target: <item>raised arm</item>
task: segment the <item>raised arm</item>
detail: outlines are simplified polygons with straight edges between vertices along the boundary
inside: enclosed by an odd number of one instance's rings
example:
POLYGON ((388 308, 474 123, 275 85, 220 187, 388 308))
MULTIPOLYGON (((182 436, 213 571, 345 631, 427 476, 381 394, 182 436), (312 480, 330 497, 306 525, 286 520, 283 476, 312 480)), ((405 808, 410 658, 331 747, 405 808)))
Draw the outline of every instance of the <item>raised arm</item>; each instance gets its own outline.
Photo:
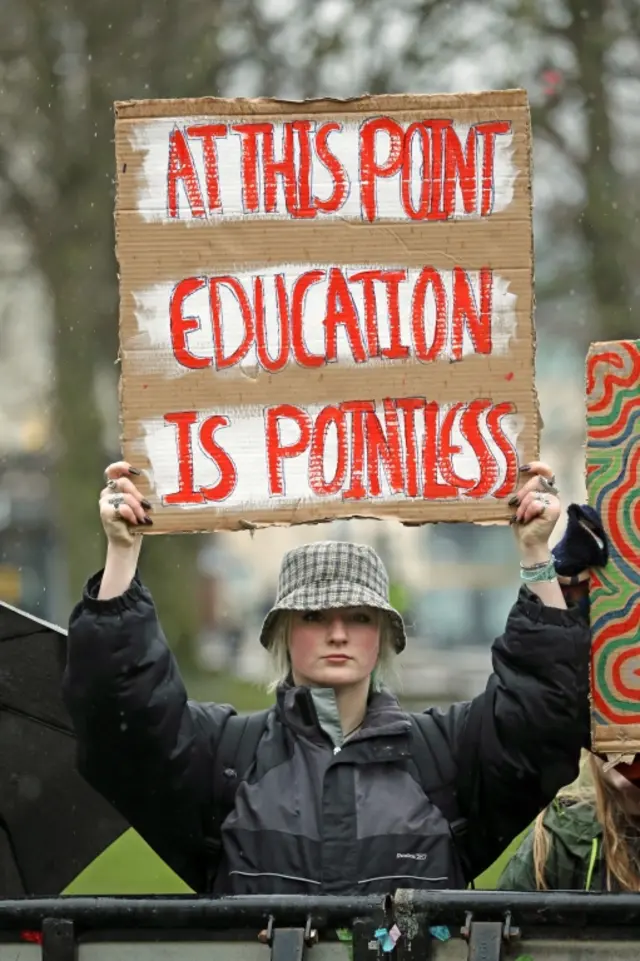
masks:
POLYGON ((469 858, 476 874, 485 869, 554 797, 559 789, 576 779, 581 751, 589 743, 589 677, 590 629, 577 608, 568 609, 554 574, 547 540, 561 510, 555 493, 539 489, 539 473, 550 472, 546 465, 535 464, 514 508, 517 520, 513 524, 520 547, 524 575, 543 578, 524 584, 507 620, 504 634, 494 642, 492 653, 493 670, 484 693, 471 702, 433 716, 449 741, 456 762, 458 802, 462 813, 469 821, 466 842, 469 858))
MULTIPOLYGON (((165 640, 151 596, 135 576, 139 540, 125 530, 119 540, 110 537, 106 571, 91 578, 70 618, 67 663, 62 690, 78 739, 78 766, 85 779, 117 808, 154 849, 188 884, 200 891, 205 887, 204 834, 212 803, 213 761, 221 732, 233 709, 224 706, 190 703, 175 660, 165 640)), ((102 519, 109 538, 111 523, 126 524, 124 505, 120 507, 121 518, 113 518, 114 505, 107 502, 112 493, 108 488, 101 499, 101 514, 110 508, 109 523, 102 519)))

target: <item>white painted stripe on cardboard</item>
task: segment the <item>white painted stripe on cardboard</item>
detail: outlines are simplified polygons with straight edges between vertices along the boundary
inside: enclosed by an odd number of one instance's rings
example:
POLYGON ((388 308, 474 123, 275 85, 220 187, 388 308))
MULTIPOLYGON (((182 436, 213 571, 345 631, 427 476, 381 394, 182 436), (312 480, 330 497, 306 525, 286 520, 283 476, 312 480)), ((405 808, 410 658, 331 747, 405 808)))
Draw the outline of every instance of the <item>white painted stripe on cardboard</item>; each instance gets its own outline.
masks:
MULTIPOLYGON (((283 459, 284 495, 270 496, 268 486, 268 468, 265 439, 265 412, 259 407, 223 408, 200 412, 197 424, 191 428, 195 488, 216 485, 220 479, 219 469, 206 454, 197 440, 199 427, 206 418, 215 414, 227 416, 231 424, 216 431, 216 441, 231 457, 236 467, 238 480, 235 490, 225 501, 218 504, 186 505, 184 511, 216 507, 228 513, 239 509, 274 508, 341 501, 341 493, 334 496, 318 496, 310 488, 308 481, 309 458, 308 450, 296 457, 283 459)), ((144 448, 151 466, 150 480, 158 496, 162 498, 178 490, 178 469, 176 431, 173 425, 166 425, 160 417, 143 420, 144 448)), ((452 467, 461 478, 479 479, 480 469, 476 455, 461 431, 460 422, 463 411, 458 411, 451 435, 452 443, 460 447, 460 452, 452 457, 452 467)), ((497 490, 506 478, 507 461, 488 431, 485 414, 480 417, 480 431, 490 447, 498 467, 498 474, 493 490, 497 490)), ((336 470, 338 452, 336 431, 330 429, 325 436, 324 478, 331 479, 336 470)), ((501 423, 503 433, 515 450, 524 425, 523 417, 517 414, 503 416, 501 423)), ((281 444, 294 445, 300 440, 300 427, 292 420, 282 418, 279 429, 281 444)), ((407 501, 406 495, 391 493, 382 466, 379 471, 382 491, 375 503, 407 501)), ((421 451, 424 435, 420 418, 416 416, 416 447, 421 451)), ((309 405, 304 408, 314 420, 324 405, 309 405)), ((400 415, 400 436, 403 449, 403 463, 406 458, 404 431, 400 415)), ((440 418, 441 425, 451 405, 441 405, 440 418)), ((385 418, 379 404, 376 410, 382 424, 385 418)), ((356 514, 360 501, 350 501, 356 514)), ((492 500, 491 493, 481 500, 492 500)), ((350 473, 347 469, 346 488, 350 473)))
MULTIPOLYGON (((128 339, 124 349, 140 353, 135 363, 137 371, 153 369, 173 378, 188 374, 188 370, 176 361, 171 348, 169 305, 176 281, 155 284, 134 294, 138 335, 128 339)), ((234 273, 253 304, 253 278, 258 275, 264 278, 264 296, 268 353, 273 359, 279 355, 279 332, 275 280, 277 274, 283 274, 289 297, 296 278, 319 265, 290 265, 284 264, 234 273)), ((516 295, 511 291, 509 282, 494 271, 491 326, 493 350, 491 355, 506 356, 516 332, 516 295)), ((208 286, 184 299, 183 315, 200 318, 200 327, 186 335, 187 348, 193 354, 201 358, 213 357, 214 338, 210 315, 208 286)), ((325 351, 326 333, 324 322, 328 283, 326 279, 309 288, 306 296, 303 317, 304 339, 309 353, 322 355, 325 351)), ((230 356, 244 338, 244 326, 237 299, 229 288, 220 288, 225 353, 230 356)), ((411 315, 412 293, 420 272, 419 268, 407 269, 407 281, 401 281, 399 301, 401 341, 411 348, 410 356, 414 358, 411 315)), ((385 284, 376 281, 375 286, 380 347, 389 347, 392 340, 385 284)), ((447 299, 447 340, 441 359, 452 360, 453 271, 440 271, 447 299)), ((355 281, 349 287, 356 309, 363 340, 366 347, 364 292, 364 284, 355 281)), ((427 347, 433 342, 436 323, 435 299, 431 290, 427 296, 424 314, 427 347)), ((345 329, 339 327, 337 334, 338 363, 356 365, 345 329)), ((239 365, 246 370, 256 369, 258 362, 254 343, 239 365)), ((476 302, 480 306, 479 271, 467 271, 476 302)), ((376 269, 373 265, 340 265, 347 278, 360 271, 376 269)), ((474 353, 474 345, 465 326, 462 344, 463 358, 474 353)), ((368 366, 391 364, 393 360, 377 358, 366 361, 368 366)), ((397 269, 386 265, 383 270, 397 269)))
MULTIPOLYGON (((177 125, 182 131, 189 125, 235 123, 227 117, 206 116, 189 118, 173 117, 149 120, 137 120, 131 130, 132 146, 144 154, 135 207, 146 222, 173 222, 177 219, 207 224, 207 218, 193 217, 183 185, 178 188, 179 218, 170 218, 168 211, 167 180, 170 135, 177 125)), ((263 206, 259 212, 246 214, 243 209, 241 171, 241 136, 230 129, 227 136, 216 141, 222 210, 209 214, 209 222, 244 218, 293 219, 286 208, 282 178, 278 178, 276 213, 265 213, 263 206)), ((346 170, 349 190, 345 203, 335 212, 318 212, 317 220, 338 219, 363 220, 359 184, 359 130, 366 117, 361 117, 358 122, 341 121, 342 129, 329 133, 327 144, 346 170)), ((513 201, 514 187, 518 172, 514 159, 513 132, 495 137, 493 214, 506 210, 513 201)), ((376 180, 378 219, 415 222, 408 217, 401 202, 401 171, 393 176, 376 180)), ((328 200, 335 188, 330 173, 313 151, 311 164, 313 193, 323 200, 328 200)), ((204 152, 201 138, 189 138, 189 146, 203 194, 206 198, 204 152)), ((417 159, 411 168, 411 195, 417 205, 421 187, 421 169, 419 149, 414 143, 413 152, 417 159)), ((389 136, 381 130, 376 139, 376 158, 382 165, 389 156, 389 136)), ((465 212, 458 184, 453 219, 475 219, 479 214, 465 212)), ((483 138, 477 137, 477 192, 480 197, 483 148, 483 138)), ((462 145, 466 143, 469 124, 453 123, 462 145)), ((282 124, 274 123, 276 145, 282 142, 282 124)))

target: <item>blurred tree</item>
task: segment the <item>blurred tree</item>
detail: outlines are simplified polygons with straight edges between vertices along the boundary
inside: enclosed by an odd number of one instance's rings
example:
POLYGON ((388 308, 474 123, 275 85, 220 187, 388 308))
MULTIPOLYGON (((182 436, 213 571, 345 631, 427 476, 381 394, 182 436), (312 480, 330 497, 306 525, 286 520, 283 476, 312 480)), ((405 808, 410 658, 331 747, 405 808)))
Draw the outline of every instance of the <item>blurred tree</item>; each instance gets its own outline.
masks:
MULTIPOLYGON (((553 4, 522 1, 518 11, 537 33, 546 51, 540 75, 543 88, 533 110, 534 131, 550 142, 579 183, 578 202, 564 204, 564 218, 574 220, 583 250, 583 286, 588 285, 593 307, 593 321, 587 330, 591 337, 606 339, 630 337, 637 333, 636 313, 640 303, 634 276, 633 239, 638 237, 638 192, 628 177, 630 151, 637 152, 640 80, 640 6, 636 0, 570 0, 553 4)), ((637 180, 637 166, 632 176, 637 180)))
MULTIPOLYGON (((30 269, 45 277, 52 304, 54 367, 52 379, 56 499, 57 522, 67 561, 70 598, 76 598, 85 577, 100 565, 103 548, 96 507, 106 462, 117 455, 117 441, 105 434, 105 423, 115 422, 118 330, 117 269, 113 253, 113 101, 118 99, 219 94, 223 74, 236 64, 237 54, 221 51, 218 41, 224 20, 234 14, 232 2, 138 0, 127 4, 114 4, 105 0, 4 0, 0 7, 0 203, 31 253, 30 269)), ((144 573, 161 605, 168 635, 191 634, 196 611, 187 584, 193 576, 196 538, 174 537, 170 541, 152 537, 144 552, 144 573)))

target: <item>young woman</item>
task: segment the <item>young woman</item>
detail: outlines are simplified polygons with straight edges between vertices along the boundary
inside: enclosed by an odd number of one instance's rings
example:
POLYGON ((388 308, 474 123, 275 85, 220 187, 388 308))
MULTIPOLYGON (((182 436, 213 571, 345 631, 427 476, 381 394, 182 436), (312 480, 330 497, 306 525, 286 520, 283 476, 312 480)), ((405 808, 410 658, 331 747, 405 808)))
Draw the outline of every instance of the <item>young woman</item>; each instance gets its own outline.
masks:
POLYGON ((547 542, 561 511, 550 468, 537 462, 524 469, 525 483, 512 500, 513 528, 520 549, 522 588, 493 651, 493 670, 484 693, 471 702, 409 717, 384 685, 384 676, 406 642, 403 620, 388 602, 388 573, 371 547, 343 542, 320 542, 293 549, 283 559, 275 605, 266 618, 259 640, 272 654, 277 682, 276 700, 247 771, 227 762, 223 774, 239 781, 228 809, 221 818, 220 757, 237 720, 231 706, 191 703, 158 621, 152 598, 136 575, 141 538, 135 534, 150 507, 133 483, 137 471, 123 462, 109 466, 99 510, 108 541, 105 569, 90 579, 70 621, 64 695, 78 735, 80 771, 196 891, 232 894, 306 893, 335 894, 387 892, 399 887, 461 887, 489 864, 577 772, 581 748, 588 743, 588 626, 575 610, 567 610, 547 542), (218 854, 210 842, 222 820, 218 854))
POLYGON ((640 759, 636 758, 632 764, 623 764, 607 771, 602 759, 590 753, 586 760, 577 785, 561 793, 553 803, 537 817, 534 826, 509 863, 497 887, 507 890, 547 890, 551 889, 597 891, 640 891, 640 759))

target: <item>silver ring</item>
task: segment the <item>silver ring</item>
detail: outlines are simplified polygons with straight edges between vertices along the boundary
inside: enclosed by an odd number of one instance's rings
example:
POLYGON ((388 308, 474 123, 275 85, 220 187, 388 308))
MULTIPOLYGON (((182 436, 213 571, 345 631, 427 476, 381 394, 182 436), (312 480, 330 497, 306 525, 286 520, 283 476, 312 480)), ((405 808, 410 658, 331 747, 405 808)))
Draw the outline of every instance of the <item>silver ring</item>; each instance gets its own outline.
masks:
POLYGON ((107 480, 107 484, 106 485, 109 489, 113 491, 117 491, 118 489, 118 484, 116 479, 111 478, 107 480))
POLYGON ((554 496, 558 495, 559 491, 556 485, 556 480, 554 474, 549 480, 541 475, 539 475, 538 479, 542 487, 543 492, 554 496))
POLYGON ((550 504, 550 498, 546 493, 534 492, 534 500, 542 505, 543 509, 542 514, 550 504))
POLYGON ((121 505, 125 502, 125 498, 123 494, 118 494, 109 498, 108 503, 113 506, 114 510, 114 517, 118 520, 123 520, 119 509, 121 505))

